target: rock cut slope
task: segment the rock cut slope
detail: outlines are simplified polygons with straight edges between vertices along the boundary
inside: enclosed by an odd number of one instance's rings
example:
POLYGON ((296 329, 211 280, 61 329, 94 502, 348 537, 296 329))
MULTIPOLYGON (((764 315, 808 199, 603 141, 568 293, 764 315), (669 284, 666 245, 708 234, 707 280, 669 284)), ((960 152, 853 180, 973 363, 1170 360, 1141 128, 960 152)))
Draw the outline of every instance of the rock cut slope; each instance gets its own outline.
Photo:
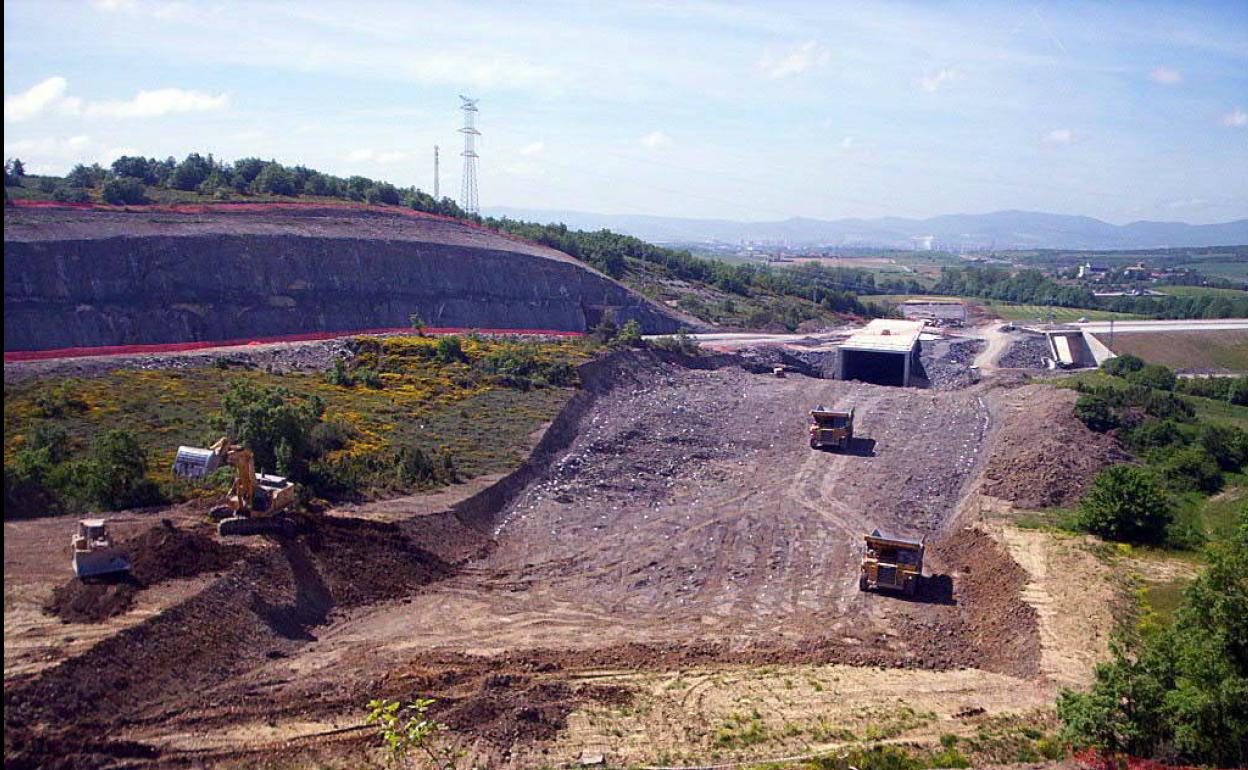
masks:
POLYGON ((408 326, 411 314, 418 314, 429 326, 586 331, 609 313, 620 323, 635 318, 647 333, 673 333, 681 324, 679 317, 561 252, 453 220, 400 209, 316 204, 221 205, 216 206, 142 207, 138 210, 56 207, 7 207, 4 239, 5 351, 179 342, 408 326))

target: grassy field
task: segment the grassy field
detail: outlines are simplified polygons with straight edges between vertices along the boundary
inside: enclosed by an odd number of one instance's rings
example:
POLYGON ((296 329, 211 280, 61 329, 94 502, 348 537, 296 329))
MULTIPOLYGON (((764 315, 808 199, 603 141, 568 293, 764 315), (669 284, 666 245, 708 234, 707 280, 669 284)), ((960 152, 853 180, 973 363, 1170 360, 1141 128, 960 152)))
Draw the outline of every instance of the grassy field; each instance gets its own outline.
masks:
POLYGON ((1152 288, 1158 291, 1175 296, 1221 296, 1234 298, 1248 296, 1248 291, 1241 290, 1198 286, 1185 286, 1161 285, 1152 288))
POLYGON ((1078 321, 1081 317, 1090 320, 1109 320, 1140 319, 1146 316, 1084 308, 1070 308, 1041 305, 1024 305, 972 297, 956 297, 928 295, 868 295, 861 298, 865 301, 880 302, 894 304, 909 300, 944 300, 959 299, 969 304, 981 307, 986 312, 1006 320, 1017 321, 1048 321, 1051 311, 1053 320, 1058 323, 1078 321))
POLYGON ((171 467, 178 445, 207 446, 222 434, 216 423, 227 383, 237 380, 287 388, 294 396, 317 396, 326 404, 324 422, 343 425, 346 442, 325 459, 373 468, 388 468, 399 448, 450 453, 461 478, 506 471, 519 460, 533 431, 556 415, 574 391, 568 387, 533 386, 531 380, 483 373, 483 364, 498 356, 519 355, 541 364, 572 365, 589 359, 591 351, 586 342, 574 341, 528 345, 500 340, 463 340, 467 361, 440 363, 434 355, 436 340, 416 336, 366 340, 378 350, 362 352, 354 364, 379 373, 379 387, 331 385, 326 372, 269 373, 253 369, 208 367, 173 370, 119 370, 94 379, 28 380, 5 388, 4 449, 6 467, 25 446, 29 435, 43 422, 58 426, 67 433, 70 459, 84 456, 94 437, 120 424, 133 433, 142 448, 150 477, 173 497, 186 492, 171 476, 171 467), (48 400, 73 406, 48 412, 48 400))
MULTIPOLYGON (((1248 331, 1234 330, 1211 330, 1205 331, 1131 332, 1114 334, 1112 350, 1119 355, 1132 354, 1151 362, 1158 363, 1177 369, 1220 369, 1248 372, 1248 331)), ((1108 343, 1108 335, 1098 335, 1102 341, 1108 343)))

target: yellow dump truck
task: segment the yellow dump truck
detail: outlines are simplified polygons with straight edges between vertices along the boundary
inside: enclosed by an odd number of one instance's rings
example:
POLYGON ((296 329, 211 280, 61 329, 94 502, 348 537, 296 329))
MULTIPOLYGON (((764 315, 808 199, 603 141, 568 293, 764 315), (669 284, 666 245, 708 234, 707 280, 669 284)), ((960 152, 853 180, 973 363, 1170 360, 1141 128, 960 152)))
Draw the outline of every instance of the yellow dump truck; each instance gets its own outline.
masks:
POLYGON ((886 534, 877 529, 865 537, 865 549, 861 564, 859 587, 862 591, 883 589, 902 592, 908 596, 916 595, 922 575, 922 564, 925 546, 922 541, 886 534))
POLYGON ((810 447, 814 449, 833 448, 844 450, 850 446, 853 436, 854 409, 845 410, 827 409, 821 406, 810 411, 809 435, 810 447))

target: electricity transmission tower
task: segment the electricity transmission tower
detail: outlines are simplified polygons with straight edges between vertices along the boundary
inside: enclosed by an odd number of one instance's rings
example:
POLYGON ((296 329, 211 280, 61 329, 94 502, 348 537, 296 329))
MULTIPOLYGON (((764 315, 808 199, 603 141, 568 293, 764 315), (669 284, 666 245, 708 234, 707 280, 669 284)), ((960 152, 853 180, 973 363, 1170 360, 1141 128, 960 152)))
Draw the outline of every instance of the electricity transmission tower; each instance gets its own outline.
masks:
POLYGON ((464 149, 462 153, 464 161, 460 206, 467 214, 479 214, 477 178, 477 154, 475 150, 475 138, 481 134, 475 127, 475 120, 478 110, 476 105, 478 100, 461 96, 461 109, 464 113, 464 125, 459 131, 464 134, 464 149))
POLYGON ((433 169, 434 173, 433 184, 433 197, 435 201, 440 200, 440 180, 439 157, 439 147, 435 143, 433 157, 433 169))

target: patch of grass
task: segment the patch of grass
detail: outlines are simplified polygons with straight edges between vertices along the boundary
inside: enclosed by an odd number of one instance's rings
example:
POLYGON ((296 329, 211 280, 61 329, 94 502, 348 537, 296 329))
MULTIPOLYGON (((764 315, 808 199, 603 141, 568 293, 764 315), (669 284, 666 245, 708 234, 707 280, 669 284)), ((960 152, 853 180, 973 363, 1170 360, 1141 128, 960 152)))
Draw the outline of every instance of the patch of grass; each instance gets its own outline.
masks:
POLYGON ((1210 296, 1234 298, 1248 296, 1248 291, 1237 289, 1220 288, 1200 286, 1159 285, 1152 288, 1158 291, 1175 296, 1210 296))
MULTIPOLYGON (((1132 354, 1151 362, 1182 370, 1224 369, 1234 371, 1248 371, 1248 330, 1197 330, 1185 331, 1122 332, 1114 335, 1112 349, 1118 355, 1132 354)), ((1109 344, 1108 334, 1099 334, 1101 341, 1109 344)))
MULTIPOLYGON (((438 361, 436 339, 404 336, 360 339, 348 370, 374 373, 380 387, 334 385, 320 372, 273 373, 209 366, 176 370, 121 370, 93 379, 28 380, 5 388, 4 447, 6 465, 25 446, 27 436, 41 424, 53 424, 65 430, 68 460, 82 458, 95 436, 121 423, 139 440, 151 476, 172 499, 213 492, 173 478, 171 465, 178 445, 207 446, 222 433, 215 423, 228 382, 239 379, 286 388, 297 396, 316 396, 325 403, 324 422, 345 425, 343 445, 326 455, 326 460, 374 468, 388 467, 398 449, 419 450, 431 456, 450 454, 460 478, 505 471, 518 462, 532 432, 553 418, 573 393, 569 388, 550 386, 552 378, 564 385, 572 366, 588 359, 593 351, 584 341, 525 343, 499 338, 464 338, 464 360, 438 361), (48 410, 48 404, 79 403, 82 408, 48 410)), ((375 485, 358 491, 366 497, 407 490, 400 484, 375 485)))

